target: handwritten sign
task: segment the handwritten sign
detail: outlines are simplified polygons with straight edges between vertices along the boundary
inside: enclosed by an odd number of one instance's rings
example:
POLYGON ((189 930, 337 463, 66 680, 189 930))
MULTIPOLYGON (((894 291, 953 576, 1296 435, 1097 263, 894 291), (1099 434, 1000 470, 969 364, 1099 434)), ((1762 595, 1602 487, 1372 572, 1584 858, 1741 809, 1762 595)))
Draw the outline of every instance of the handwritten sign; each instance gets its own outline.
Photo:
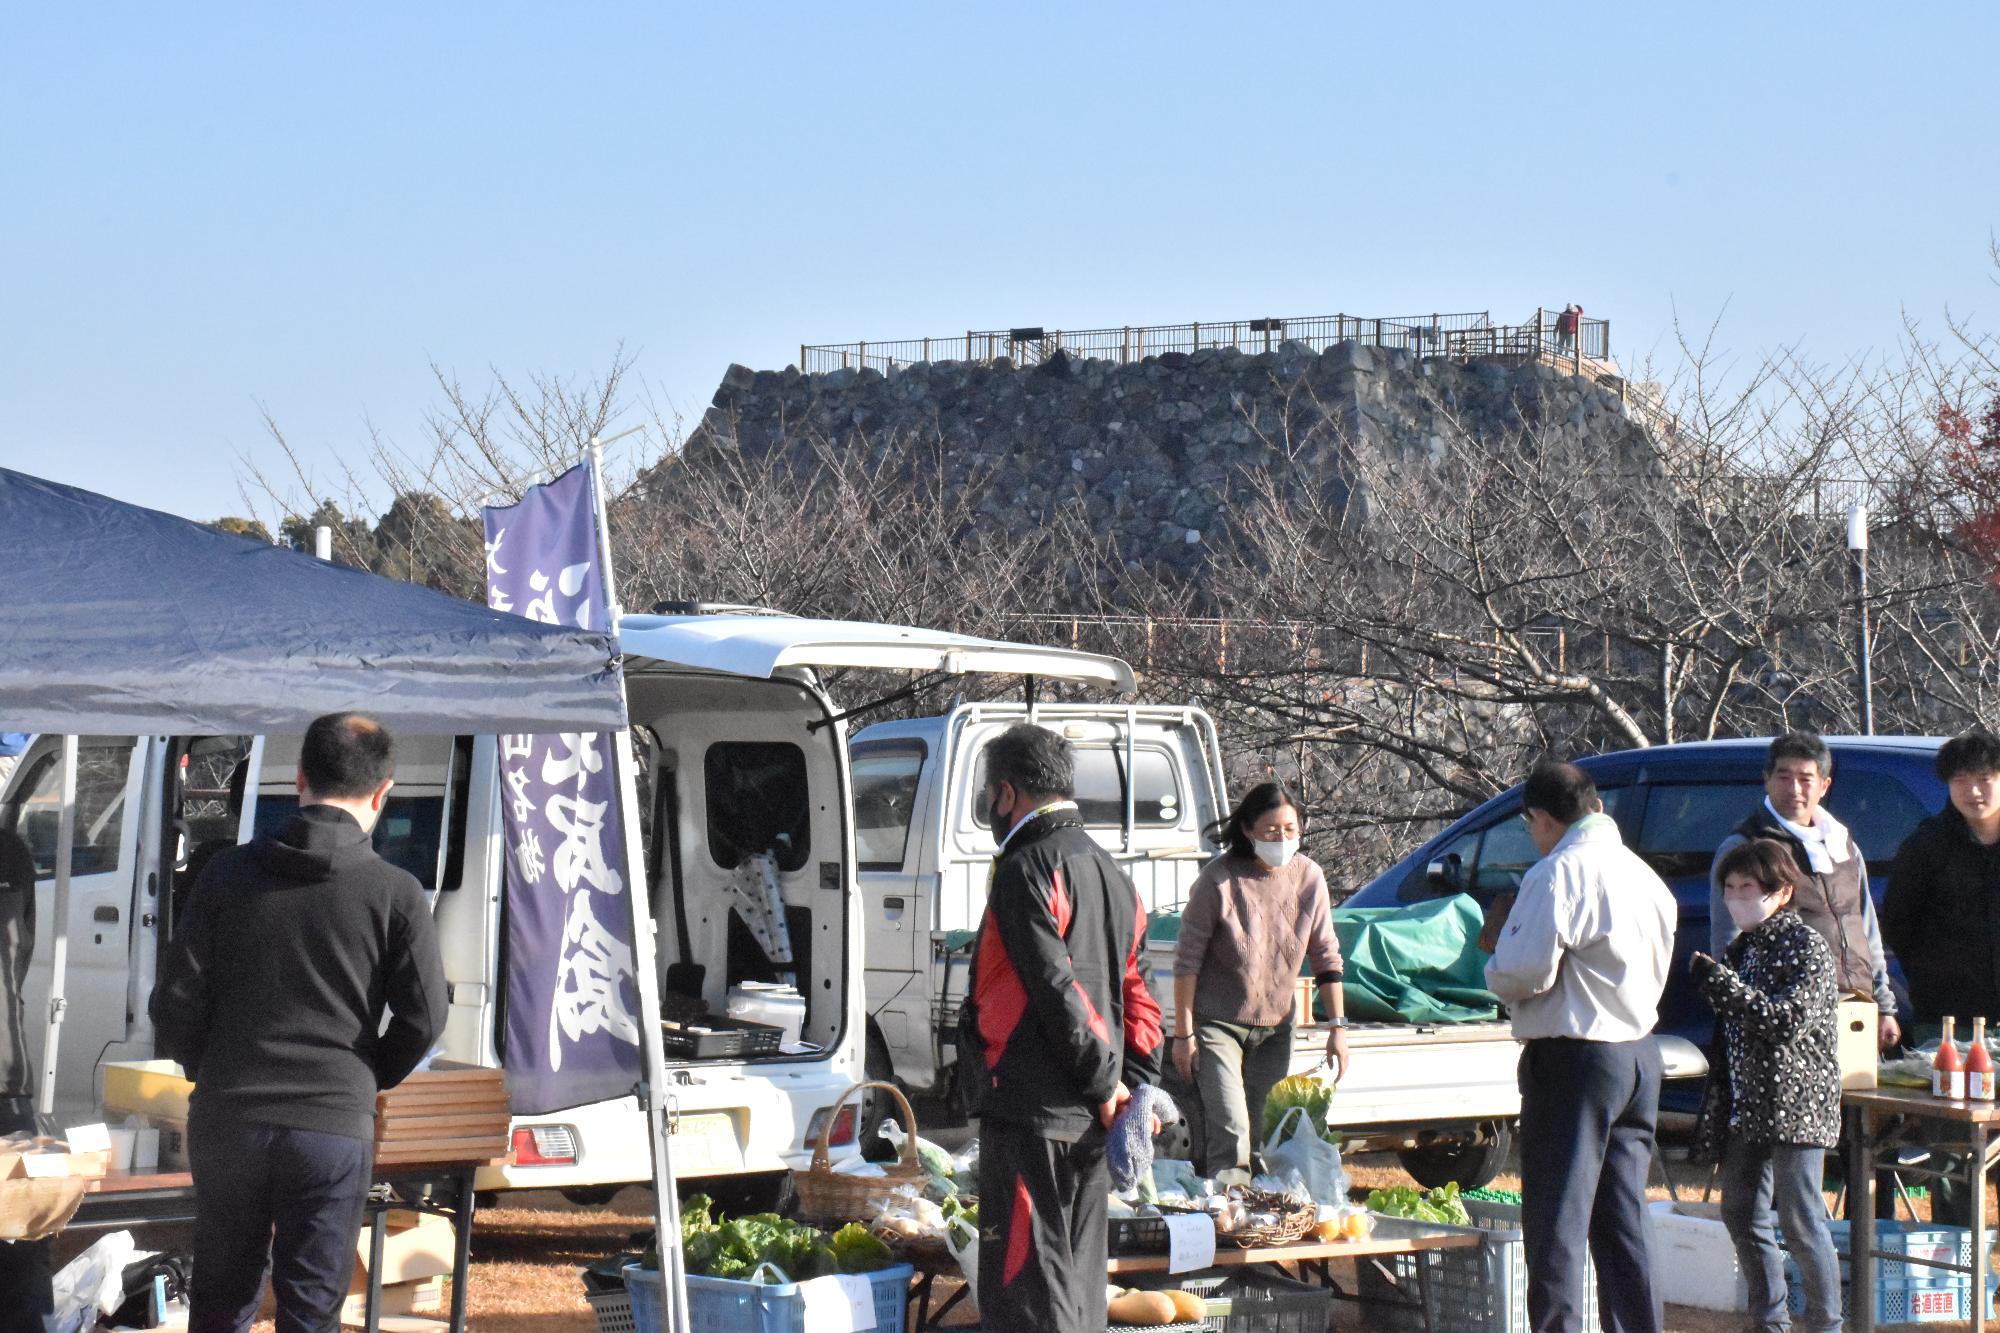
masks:
POLYGON ((863 1333, 877 1328, 872 1286, 866 1276, 838 1275, 815 1279, 799 1284, 804 1327, 816 1333, 863 1333))
POLYGON ((1216 1250, 1216 1232, 1214 1220, 1205 1212, 1195 1214, 1169 1215, 1164 1218, 1169 1236, 1169 1272, 1175 1274, 1206 1268, 1213 1264, 1216 1250))

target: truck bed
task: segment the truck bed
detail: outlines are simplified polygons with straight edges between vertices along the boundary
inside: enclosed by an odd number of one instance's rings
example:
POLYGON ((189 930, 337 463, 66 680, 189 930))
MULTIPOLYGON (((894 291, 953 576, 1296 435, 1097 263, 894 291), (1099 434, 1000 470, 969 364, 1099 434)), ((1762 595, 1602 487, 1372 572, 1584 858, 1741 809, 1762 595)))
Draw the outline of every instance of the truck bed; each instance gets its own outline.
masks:
MULTIPOLYGON (((1358 1023, 1348 1028, 1349 1069, 1330 1105, 1335 1128, 1358 1129, 1380 1126, 1518 1117, 1520 1101, 1516 1072, 1520 1049, 1505 1020, 1445 1025, 1358 1023)), ((1328 1030, 1313 1026, 1295 1032, 1291 1073, 1307 1073, 1323 1063, 1328 1030)))

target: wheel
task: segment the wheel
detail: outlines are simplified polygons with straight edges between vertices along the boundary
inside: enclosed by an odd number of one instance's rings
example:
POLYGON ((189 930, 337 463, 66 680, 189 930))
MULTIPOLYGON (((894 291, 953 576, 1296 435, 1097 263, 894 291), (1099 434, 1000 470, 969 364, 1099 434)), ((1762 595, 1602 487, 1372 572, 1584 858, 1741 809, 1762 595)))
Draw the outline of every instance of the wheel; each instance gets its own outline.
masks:
POLYGON ((1470 1144, 1401 1149, 1398 1155, 1405 1169, 1421 1187, 1432 1188, 1455 1182, 1462 1190, 1484 1187, 1508 1165, 1513 1143, 1513 1124, 1509 1122, 1485 1126, 1481 1141, 1470 1144))
POLYGON ((680 1183, 678 1193, 684 1199, 694 1193, 708 1194, 720 1215, 731 1218, 766 1212, 788 1214, 797 1203, 790 1171, 693 1179, 680 1183))
POLYGON ((1168 1058, 1160 1085, 1174 1101, 1181 1118, 1178 1123, 1165 1127, 1156 1141, 1156 1155, 1195 1162, 1197 1170, 1203 1170, 1204 1147, 1203 1110, 1198 1090, 1192 1082, 1182 1079, 1168 1058))
POLYGON ((622 1187, 617 1185, 599 1185, 595 1186, 579 1186, 563 1188, 560 1192, 568 1201, 581 1207, 596 1207, 608 1203, 622 1187))

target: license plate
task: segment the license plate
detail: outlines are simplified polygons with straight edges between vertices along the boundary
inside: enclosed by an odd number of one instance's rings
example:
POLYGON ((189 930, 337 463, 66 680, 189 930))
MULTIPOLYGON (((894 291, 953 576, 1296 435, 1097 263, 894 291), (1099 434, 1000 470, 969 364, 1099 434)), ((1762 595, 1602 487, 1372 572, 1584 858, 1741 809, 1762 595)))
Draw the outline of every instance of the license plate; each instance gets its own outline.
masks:
POLYGON ((672 1124, 671 1133, 675 1173, 741 1171, 744 1164, 742 1149, 736 1135, 733 1117, 723 1112, 681 1113, 672 1124))

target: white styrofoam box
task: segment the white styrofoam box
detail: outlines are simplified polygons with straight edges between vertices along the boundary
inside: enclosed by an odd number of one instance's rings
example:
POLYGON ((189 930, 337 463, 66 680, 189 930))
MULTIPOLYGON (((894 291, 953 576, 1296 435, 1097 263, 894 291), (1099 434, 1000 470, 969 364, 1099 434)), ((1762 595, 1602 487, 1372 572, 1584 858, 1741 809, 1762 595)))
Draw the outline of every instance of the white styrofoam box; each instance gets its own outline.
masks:
POLYGON ((1652 1249, 1652 1274, 1657 1288, 1664 1302, 1719 1312, 1748 1312, 1748 1292, 1729 1233, 1720 1219, 1683 1214, 1672 1201, 1658 1201, 1649 1205, 1649 1237, 1652 1249))

